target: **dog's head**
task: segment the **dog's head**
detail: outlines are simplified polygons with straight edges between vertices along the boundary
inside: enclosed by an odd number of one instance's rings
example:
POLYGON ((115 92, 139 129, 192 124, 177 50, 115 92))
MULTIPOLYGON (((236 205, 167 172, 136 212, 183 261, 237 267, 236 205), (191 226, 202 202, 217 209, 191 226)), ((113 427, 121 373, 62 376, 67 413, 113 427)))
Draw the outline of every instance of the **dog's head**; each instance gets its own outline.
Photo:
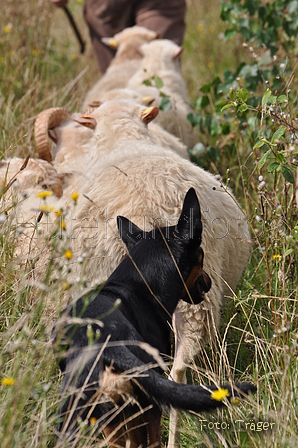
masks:
POLYGON ((211 279, 203 268, 204 253, 201 247, 202 227, 200 205, 195 191, 192 187, 187 193, 184 200, 182 211, 177 224, 169 227, 156 228, 149 232, 144 231, 127 219, 119 216, 117 222, 120 235, 128 250, 130 255, 150 285, 156 286, 153 290, 160 288, 168 289, 168 294, 163 290, 162 294, 167 295, 180 288, 180 298, 188 303, 199 304, 204 298, 204 293, 208 292, 211 286, 211 279))

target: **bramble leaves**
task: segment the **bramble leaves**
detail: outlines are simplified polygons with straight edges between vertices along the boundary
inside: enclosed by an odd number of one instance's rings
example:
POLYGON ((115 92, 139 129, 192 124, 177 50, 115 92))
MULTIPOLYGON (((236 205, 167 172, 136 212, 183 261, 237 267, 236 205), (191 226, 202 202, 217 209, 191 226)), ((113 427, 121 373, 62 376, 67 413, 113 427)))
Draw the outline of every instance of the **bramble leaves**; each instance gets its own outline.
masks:
POLYGON ((281 167, 281 171, 283 176, 286 180, 292 184, 294 184, 295 183, 292 171, 290 169, 288 166, 282 165, 281 167))
POLYGON ((286 130, 286 127, 285 126, 281 126, 273 135, 271 141, 273 143, 277 140, 279 140, 284 134, 286 130))

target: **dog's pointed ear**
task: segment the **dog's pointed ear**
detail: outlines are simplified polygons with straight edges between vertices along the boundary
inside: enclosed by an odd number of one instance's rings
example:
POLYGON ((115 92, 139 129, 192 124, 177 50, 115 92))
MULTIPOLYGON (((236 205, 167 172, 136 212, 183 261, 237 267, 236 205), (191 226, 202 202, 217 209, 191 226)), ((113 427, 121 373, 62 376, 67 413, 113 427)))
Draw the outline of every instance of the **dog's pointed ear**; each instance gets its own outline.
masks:
POLYGON ((129 252, 133 246, 144 237, 145 232, 129 220, 126 218, 118 215, 117 220, 117 224, 119 233, 122 240, 125 244, 128 250, 129 252))
POLYGON ((202 230, 201 214, 200 205, 194 188, 190 188, 186 194, 183 205, 182 211, 177 225, 177 229, 179 234, 182 238, 187 239, 197 239, 200 245, 202 230))

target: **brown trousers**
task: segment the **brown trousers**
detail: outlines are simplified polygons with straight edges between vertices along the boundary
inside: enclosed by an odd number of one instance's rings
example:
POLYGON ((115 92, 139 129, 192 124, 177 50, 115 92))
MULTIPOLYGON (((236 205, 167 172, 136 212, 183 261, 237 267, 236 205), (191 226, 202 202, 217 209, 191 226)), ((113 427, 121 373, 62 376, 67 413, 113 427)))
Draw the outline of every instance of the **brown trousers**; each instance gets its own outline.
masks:
POLYGON ((142 26, 157 32, 161 38, 169 39, 181 46, 185 30, 185 19, 186 5, 185 0, 86 0, 84 12, 85 18, 88 25, 94 52, 101 72, 104 73, 116 53, 101 42, 101 37, 111 37, 125 28, 137 25, 142 26))

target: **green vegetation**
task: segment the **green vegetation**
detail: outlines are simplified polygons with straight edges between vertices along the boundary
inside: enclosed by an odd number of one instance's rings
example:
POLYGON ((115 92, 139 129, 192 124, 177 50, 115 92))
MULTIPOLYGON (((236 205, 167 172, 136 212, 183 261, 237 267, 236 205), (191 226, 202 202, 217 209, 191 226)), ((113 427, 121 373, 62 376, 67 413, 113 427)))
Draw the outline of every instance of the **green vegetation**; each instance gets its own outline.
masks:
MULTIPOLYGON (((181 432, 181 447, 293 447, 298 445, 298 315, 297 308, 298 198, 297 167, 298 154, 297 56, 298 0, 245 1, 235 0, 221 4, 216 0, 190 0, 182 68, 194 109, 188 118, 198 131, 198 143, 191 151, 192 161, 221 176, 224 183, 233 189, 249 221, 252 239, 252 256, 239 288, 223 306, 222 326, 216 339, 209 344, 191 367, 189 380, 204 382, 234 378, 253 381, 258 387, 258 394, 248 401, 208 415, 197 416, 184 414, 181 432)), ((1 339, 0 360, 1 370, 0 399, 0 445, 4 448, 52 447, 54 443, 58 399, 61 380, 50 345, 51 325, 57 317, 62 295, 68 287, 66 270, 61 269, 58 258, 66 254, 67 246, 63 238, 53 245, 53 260, 44 274, 38 274, 33 259, 20 268, 17 247, 22 232, 13 224, 14 192, 12 187, 5 194, 1 185, 0 202, 0 323, 1 339)), ((33 125, 37 114, 47 107, 64 106, 73 112, 78 109, 86 92, 98 75, 90 44, 85 55, 80 55, 77 43, 61 10, 55 10, 47 0, 0 2, 0 157, 36 155, 33 139, 33 125)), ((74 0, 69 4, 87 41, 88 33, 81 14, 82 3, 74 0)), ((167 418, 163 420, 164 444, 167 438, 167 418)), ((104 446, 102 440, 93 446, 104 446)))

